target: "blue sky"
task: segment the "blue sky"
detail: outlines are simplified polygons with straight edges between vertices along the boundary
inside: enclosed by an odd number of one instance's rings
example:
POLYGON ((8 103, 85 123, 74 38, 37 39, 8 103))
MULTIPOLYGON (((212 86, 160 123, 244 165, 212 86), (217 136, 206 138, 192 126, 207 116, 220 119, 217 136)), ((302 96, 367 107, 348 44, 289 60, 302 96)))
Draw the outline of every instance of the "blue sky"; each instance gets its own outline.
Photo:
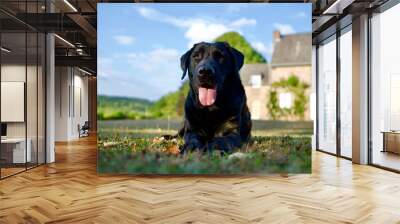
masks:
POLYGON ((181 85, 181 72, 179 59, 193 44, 202 41, 211 41, 223 33, 229 31, 236 31, 242 34, 250 43, 256 49, 270 61, 273 48, 272 43, 272 34, 274 30, 279 30, 283 34, 288 34, 300 32, 311 32, 311 4, 300 3, 296 4, 241 3, 215 4, 166 4, 104 3, 98 5, 98 93, 107 95, 120 96, 129 96, 155 100, 169 92, 174 91, 181 85))

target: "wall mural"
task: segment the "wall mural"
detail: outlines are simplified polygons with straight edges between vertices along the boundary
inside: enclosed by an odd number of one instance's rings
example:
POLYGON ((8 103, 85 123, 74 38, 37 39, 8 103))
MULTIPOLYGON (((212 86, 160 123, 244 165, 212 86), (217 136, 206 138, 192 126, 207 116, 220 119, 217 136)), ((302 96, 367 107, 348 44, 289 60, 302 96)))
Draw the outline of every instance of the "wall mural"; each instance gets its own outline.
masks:
POLYGON ((98 151, 98 173, 141 174, 257 174, 280 173, 311 173, 311 135, 313 128, 308 104, 311 81, 311 4, 220 4, 98 4, 98 151), (268 93, 271 88, 290 94, 281 96, 282 106, 288 113, 281 117, 272 115, 268 108, 268 93))

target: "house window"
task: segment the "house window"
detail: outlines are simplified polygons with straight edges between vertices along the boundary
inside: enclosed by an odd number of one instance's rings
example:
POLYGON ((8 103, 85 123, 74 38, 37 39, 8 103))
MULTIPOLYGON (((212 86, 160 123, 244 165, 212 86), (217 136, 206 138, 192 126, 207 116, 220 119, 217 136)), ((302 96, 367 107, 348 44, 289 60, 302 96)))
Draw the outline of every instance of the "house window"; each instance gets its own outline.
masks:
POLYGON ((253 88, 260 88, 261 86, 261 80, 262 82, 261 75, 259 74, 255 74, 257 75, 252 75, 251 78, 251 84, 253 88))
POLYGON ((292 94, 290 93, 280 93, 279 96, 279 107, 284 109, 288 109, 292 107, 292 101, 293 103, 292 94))

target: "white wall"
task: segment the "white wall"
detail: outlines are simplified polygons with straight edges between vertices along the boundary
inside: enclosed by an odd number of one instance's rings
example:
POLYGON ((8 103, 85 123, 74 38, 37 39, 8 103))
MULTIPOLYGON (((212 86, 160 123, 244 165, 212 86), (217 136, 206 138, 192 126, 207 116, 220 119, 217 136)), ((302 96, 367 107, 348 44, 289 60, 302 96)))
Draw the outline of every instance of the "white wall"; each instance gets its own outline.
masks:
POLYGON ((68 126, 69 108, 69 94, 68 96, 70 81, 70 77, 68 74, 69 69, 66 67, 56 67, 55 70, 55 114, 55 141, 68 141, 69 124, 68 126))
MULTIPOLYGON (((1 81, 4 82, 25 82, 26 68, 24 63, 24 65, 12 64, 3 64, 1 67, 1 81)), ((24 137, 25 135, 25 126, 24 122, 8 122, 7 125, 8 136, 11 137, 24 137)), ((7 108, 1 108, 1 110, 7 110, 7 108)), ((28 67, 28 70, 32 69, 28 67)), ((6 96, 2 96, 3 99, 6 96)), ((24 110, 24 108, 21 109, 24 110)))
POLYGON ((73 113, 72 125, 73 129, 72 130, 72 134, 73 136, 77 136, 79 135, 77 126, 79 125, 77 124, 83 125, 85 121, 88 121, 88 80, 87 76, 81 76, 82 73, 79 73, 79 75, 75 75, 77 70, 75 70, 74 83, 75 88, 73 89, 75 90, 74 94, 74 105, 75 105, 73 109, 75 113, 73 113))
POLYGON ((55 116, 56 124, 55 141, 67 141, 79 138, 78 125, 83 125, 88 119, 88 78, 76 68, 68 67, 56 67, 56 76, 55 107, 55 116))
MULTIPOLYGON (((34 70, 36 73, 36 67, 30 66, 26 67, 25 65, 11 64, 3 64, 1 67, 1 81, 4 82, 14 82, 14 81, 27 83, 25 79, 26 73, 26 68, 29 74, 34 70)), ((25 130, 26 122, 7 122, 7 133, 8 137, 25 137, 25 130)), ((32 97, 36 98, 36 89, 28 89, 27 95, 28 99, 27 98, 28 103, 32 101, 32 97)), ((35 113, 34 117, 30 117, 34 114, 28 113, 28 120, 29 122, 37 118, 35 113)), ((33 128, 36 130, 36 126, 28 125, 28 129, 33 128)), ((1 108, 1 110, 7 110, 7 108, 1 108)), ((34 106, 36 107, 36 103, 34 106)), ((36 85, 36 83, 33 84, 36 85)), ((35 122, 36 124, 36 119, 35 122)))
MULTIPOLYGON (((1 81, 1 108, 6 108, 1 110, 1 122, 24 122, 24 111, 25 104, 24 106, 25 98, 25 82, 7 82, 1 81)), ((35 107, 36 109, 36 104, 35 107)))
MULTIPOLYGON (((36 162, 37 158, 39 163, 44 163, 45 156, 44 155, 45 146, 44 137, 45 132, 44 129, 45 124, 44 115, 44 84, 43 79, 44 75, 40 66, 38 67, 30 65, 25 66, 25 64, 11 63, 9 64, 5 63, 1 65, 2 87, 5 82, 15 82, 24 83, 26 86, 26 107, 25 104, 25 100, 23 99, 19 108, 11 108, 4 105, 1 107, 2 113, 20 113, 21 120, 14 122, 5 122, 7 125, 7 138, 24 138, 25 134, 29 140, 29 147, 31 150, 32 162, 36 162), (26 113, 26 121, 25 118, 25 111, 26 113)), ((2 99, 7 98, 11 98, 6 94, 12 94, 2 89, 2 99)), ((18 94, 25 94, 25 86, 20 89, 18 94)), ((20 97, 24 98, 25 96, 20 97)))

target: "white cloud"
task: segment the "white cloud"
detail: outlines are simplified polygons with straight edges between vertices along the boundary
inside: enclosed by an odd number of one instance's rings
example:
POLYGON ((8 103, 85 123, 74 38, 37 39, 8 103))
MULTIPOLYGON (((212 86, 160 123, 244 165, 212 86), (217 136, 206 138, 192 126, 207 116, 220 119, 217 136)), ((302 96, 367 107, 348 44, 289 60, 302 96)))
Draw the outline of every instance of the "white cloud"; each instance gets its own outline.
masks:
POLYGON ((137 8, 138 13, 143 17, 150 20, 161 22, 168 23, 175 26, 182 27, 186 27, 188 23, 188 20, 184 20, 176 18, 176 17, 164 14, 154 9, 144 7, 141 7, 137 8))
POLYGON ((99 94, 132 96, 155 100, 169 92, 174 91, 180 83, 181 71, 179 62, 180 54, 176 49, 159 47, 149 51, 129 53, 121 53, 106 57, 99 57, 98 63, 99 83, 99 94))
POLYGON ((139 14, 143 16, 143 17, 147 17, 149 18, 154 17, 157 13, 158 12, 153 9, 143 7, 139 7, 138 10, 139 14))
POLYGON ((274 23, 273 25, 275 29, 279 30, 281 34, 286 35, 286 34, 290 34, 295 32, 294 28, 289 24, 274 23))
POLYGON ((163 48, 159 48, 148 52, 135 53, 131 53, 121 57, 126 57, 129 64, 136 68, 141 69, 147 72, 155 71, 158 70, 162 71, 163 70, 169 70, 166 68, 170 68, 171 65, 176 66, 179 61, 179 52, 174 49, 163 48))
POLYGON ((98 76, 101 77, 106 78, 110 76, 110 68, 113 62, 113 58, 99 57, 97 61, 98 61, 98 65, 99 69, 98 70, 98 76))
POLYGON ((118 44, 124 45, 128 45, 132 44, 135 40, 135 38, 131 36, 125 35, 117 35, 113 36, 114 40, 117 41, 118 44))
POLYGON ((256 42, 252 42, 251 44, 255 49, 261 53, 268 55, 272 55, 273 50, 272 43, 268 44, 270 45, 268 46, 262 42, 260 41, 254 41, 256 42))
POLYGON ((199 42, 204 41, 208 42, 213 40, 220 35, 226 32, 231 31, 236 31, 240 32, 240 28, 247 26, 253 26, 257 24, 255 19, 244 18, 244 17, 230 22, 213 20, 201 18, 180 18, 173 16, 167 15, 153 9, 148 8, 144 7, 138 7, 138 13, 143 17, 150 20, 166 23, 181 28, 186 29, 185 36, 188 40, 188 47, 190 47, 194 44, 199 42))
POLYGON ((307 14, 306 13, 301 11, 301 12, 296 13, 294 17, 297 18, 306 18, 307 16, 307 14))
POLYGON ((231 24, 232 27, 251 26, 253 26, 257 24, 256 20, 254 19, 240 18, 240 19, 233 21, 231 24))
POLYGON ((189 40, 188 47, 190 47, 194 44, 199 42, 204 41, 208 42, 213 40, 217 37, 226 32, 230 31, 229 27, 226 26, 222 24, 210 23, 208 23, 204 21, 196 21, 198 22, 193 22, 188 28, 185 34, 185 37, 189 40))

